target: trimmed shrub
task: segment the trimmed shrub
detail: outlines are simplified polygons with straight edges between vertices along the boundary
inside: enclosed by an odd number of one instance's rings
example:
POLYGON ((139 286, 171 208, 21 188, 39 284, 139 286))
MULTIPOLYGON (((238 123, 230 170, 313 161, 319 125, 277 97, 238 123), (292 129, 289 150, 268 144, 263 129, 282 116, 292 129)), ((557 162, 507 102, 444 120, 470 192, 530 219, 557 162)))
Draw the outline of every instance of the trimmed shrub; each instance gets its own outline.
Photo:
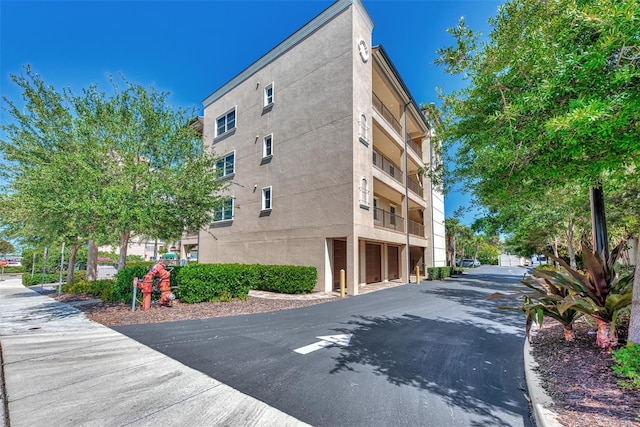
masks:
POLYGON ((315 287, 317 280, 317 271, 315 267, 296 266, 286 265, 256 265, 257 281, 251 284, 252 289, 290 294, 311 293, 315 287))
POLYGON ((452 269, 453 268, 449 266, 445 266, 443 267, 439 267, 441 270, 443 279, 444 278, 451 277, 452 269))
POLYGON ((134 277, 143 278, 154 264, 155 266, 155 262, 141 262, 139 263, 131 263, 116 273, 116 283, 113 285, 111 294, 107 296, 107 301, 124 302, 131 302, 133 295, 133 281, 134 277))
POLYGON ((64 284, 62 289, 64 293, 81 293, 99 297, 104 300, 108 300, 108 298, 104 298, 104 296, 110 296, 116 281, 111 279, 103 279, 90 282, 83 280, 75 280, 70 284, 64 284))
POLYGON ((437 267, 429 267, 427 268, 428 280, 435 280, 439 278, 439 268, 437 267))
MULTIPOLYGON (((22 274, 22 284, 27 287, 30 286, 38 285, 42 284, 59 283, 60 277, 59 273, 46 273, 44 276, 44 283, 43 281, 43 277, 42 273, 36 274, 33 277, 29 274, 22 274)), ((65 277, 63 274, 63 281, 65 277)))
POLYGON ((179 269, 178 280, 179 286, 176 295, 181 301, 187 303, 210 302, 222 299, 227 300, 231 298, 246 298, 252 283, 257 282, 257 272, 254 266, 250 266, 238 264, 192 264, 179 269))

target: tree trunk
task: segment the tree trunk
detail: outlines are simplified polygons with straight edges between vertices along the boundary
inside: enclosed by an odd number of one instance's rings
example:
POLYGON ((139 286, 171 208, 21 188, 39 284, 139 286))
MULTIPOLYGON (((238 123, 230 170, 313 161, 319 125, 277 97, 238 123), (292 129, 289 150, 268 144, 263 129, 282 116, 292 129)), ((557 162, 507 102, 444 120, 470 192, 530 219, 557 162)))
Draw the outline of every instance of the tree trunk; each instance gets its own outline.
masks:
POLYGON ((119 258, 117 267, 118 271, 122 270, 126 265, 126 260, 128 247, 128 243, 130 238, 130 231, 124 231, 120 233, 120 247, 119 258))
POLYGON ((590 191, 591 209, 592 222, 593 244, 593 249, 595 253, 601 256, 605 263, 609 261, 609 250, 605 211, 604 196, 602 186, 599 182, 596 186, 592 187, 590 191))
POLYGON ((638 245, 636 245, 636 249, 635 272, 634 276, 631 312, 628 335, 628 340, 633 343, 640 344, 640 233, 639 235, 638 245))
POLYGON ((94 240, 89 240, 88 245, 87 268, 87 281, 93 281, 97 280, 97 261, 98 249, 96 245, 94 240))
POLYGON ((566 342, 570 342, 574 341, 575 337, 573 329, 572 324, 567 324, 569 325, 563 325, 564 338, 566 342))
POLYGON ((73 282, 74 269, 75 265, 76 255, 78 250, 78 246, 76 245, 72 245, 69 252, 68 266, 67 271, 66 282, 69 284, 73 282))
MULTIPOLYGON (((558 250, 558 237, 557 234, 554 238, 554 255, 557 259, 559 257, 558 250)), ((555 261, 554 260, 554 264, 557 268, 559 266, 557 262, 555 261)))
POLYGON ((569 219, 567 234, 567 246, 569 257, 570 263, 570 267, 575 270, 577 269, 577 265, 574 246, 573 247, 574 229, 573 221, 569 219))
POLYGON ((618 338, 617 333, 615 329, 611 330, 611 323, 597 318, 595 318, 597 325, 597 330, 596 345, 600 348, 609 349, 618 344, 618 338))

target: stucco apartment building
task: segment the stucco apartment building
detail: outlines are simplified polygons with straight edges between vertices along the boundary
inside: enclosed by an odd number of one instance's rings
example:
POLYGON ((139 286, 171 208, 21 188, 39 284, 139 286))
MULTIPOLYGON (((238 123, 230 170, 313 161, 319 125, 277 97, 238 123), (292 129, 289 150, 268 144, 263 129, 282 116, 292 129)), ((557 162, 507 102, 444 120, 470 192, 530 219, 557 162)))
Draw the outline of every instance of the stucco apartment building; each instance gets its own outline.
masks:
POLYGON ((318 271, 317 291, 329 291, 338 287, 341 268, 346 271, 347 293, 355 295, 361 285, 389 280, 408 281, 416 266, 445 265, 444 208, 442 195, 433 188, 428 178, 418 176, 418 169, 430 163, 434 154, 429 140, 430 130, 423 115, 382 46, 371 46, 373 23, 360 0, 338 0, 324 11, 204 100, 203 140, 222 158, 217 167, 223 180, 231 180, 225 204, 214 215, 214 220, 209 229, 200 231, 197 243, 199 261, 203 263, 237 263, 284 264, 315 266, 318 271))

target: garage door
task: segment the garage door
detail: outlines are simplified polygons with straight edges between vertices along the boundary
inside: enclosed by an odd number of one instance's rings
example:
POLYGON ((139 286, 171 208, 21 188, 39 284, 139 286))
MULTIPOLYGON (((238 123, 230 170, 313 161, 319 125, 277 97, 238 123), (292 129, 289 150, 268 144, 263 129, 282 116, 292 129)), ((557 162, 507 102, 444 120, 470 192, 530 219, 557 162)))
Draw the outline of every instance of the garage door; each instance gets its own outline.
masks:
POLYGON ((399 279, 399 264, 398 247, 388 246, 388 279, 399 279))
POLYGON ((373 283, 382 281, 381 278, 381 246, 373 244, 366 244, 366 283, 373 283))

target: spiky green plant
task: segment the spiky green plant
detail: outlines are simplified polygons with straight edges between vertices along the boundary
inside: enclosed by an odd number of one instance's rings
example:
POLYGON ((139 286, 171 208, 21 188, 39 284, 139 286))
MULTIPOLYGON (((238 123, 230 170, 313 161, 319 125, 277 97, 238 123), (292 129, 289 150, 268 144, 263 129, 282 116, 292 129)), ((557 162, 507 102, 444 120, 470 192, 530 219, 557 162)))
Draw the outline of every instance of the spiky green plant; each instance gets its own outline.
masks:
POLYGON ((525 278, 520 282, 530 289, 508 294, 497 292, 487 297, 490 299, 502 298, 517 299, 523 298, 523 303, 518 307, 504 306, 499 307, 502 309, 523 311, 526 317, 525 326, 526 339, 530 339, 530 332, 533 322, 542 328, 544 317, 549 317, 554 319, 563 325, 564 337, 566 341, 574 341, 573 323, 583 314, 574 309, 566 306, 564 302, 570 293, 566 288, 554 285, 553 283, 546 280, 542 282, 531 278, 525 278))
POLYGON ((631 304, 633 272, 622 272, 614 267, 617 259, 624 245, 624 240, 614 248, 607 260, 603 254, 594 254, 586 244, 582 243, 582 257, 586 273, 573 269, 563 260, 550 254, 546 254, 563 267, 566 273, 540 270, 532 272, 535 276, 564 289, 568 292, 561 305, 562 309, 572 309, 592 317, 597 323, 596 345, 601 348, 610 348, 618 344, 618 338, 615 326, 620 311, 631 304))

